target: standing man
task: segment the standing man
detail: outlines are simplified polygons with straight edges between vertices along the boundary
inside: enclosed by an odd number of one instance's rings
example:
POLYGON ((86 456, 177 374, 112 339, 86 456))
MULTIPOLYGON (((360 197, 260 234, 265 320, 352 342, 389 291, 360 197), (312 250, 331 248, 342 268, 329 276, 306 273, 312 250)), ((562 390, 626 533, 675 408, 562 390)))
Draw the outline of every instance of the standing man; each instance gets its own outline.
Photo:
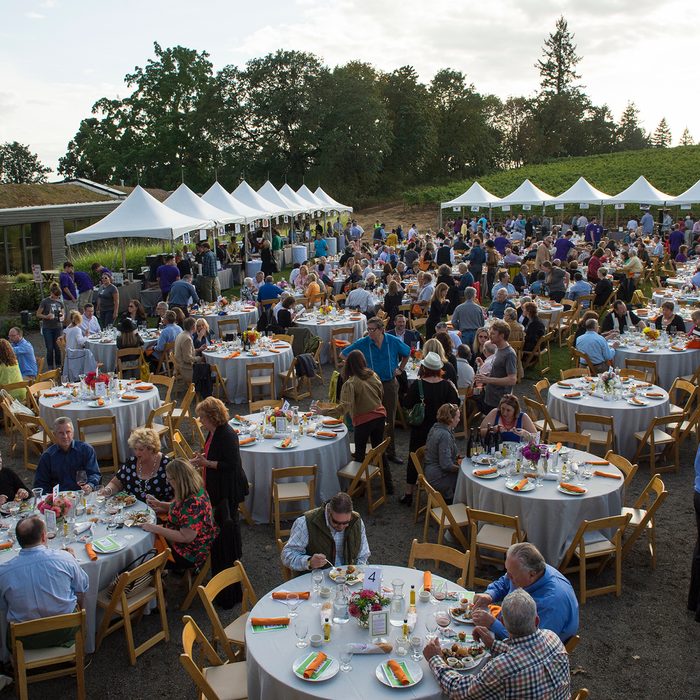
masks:
POLYGON ((201 244, 202 254, 202 258, 201 262, 202 266, 202 296, 205 301, 210 302, 215 301, 219 293, 219 289, 217 267, 217 259, 215 254, 212 250, 207 240, 201 244))
POLYGON ((483 405, 482 412, 486 414, 497 407, 505 394, 510 393, 517 382, 517 357, 515 352, 508 342, 510 334, 510 327, 506 321, 498 320, 493 322, 489 330, 490 340, 498 347, 489 375, 484 375, 479 372, 475 378, 475 382, 485 385, 485 390, 480 401, 483 405))
POLYGON ((94 286, 92 277, 88 273, 81 271, 74 271, 73 275, 78 294, 78 309, 82 312, 86 304, 93 302, 94 286))
MULTIPOLYGON (((360 350, 365 357, 368 366, 379 376, 383 386, 383 404, 387 413, 385 436, 389 437, 391 441, 386 454, 388 460, 396 464, 402 464, 402 460, 398 458, 396 454, 394 437, 395 419, 398 397, 398 385, 397 378, 404 370, 410 355, 410 348, 395 336, 385 334, 384 322, 375 316, 368 320, 368 335, 357 340, 341 352, 343 357, 347 357, 352 350, 360 350)), ((385 468, 385 479, 387 483, 387 493, 393 494, 393 486, 389 470, 385 468)))
POLYGON ((199 304, 200 299, 192 282, 192 274, 186 274, 183 278, 175 281, 170 288, 168 299, 169 308, 177 307, 181 309, 186 317, 189 315, 189 303, 191 298, 193 304, 199 304))
POLYGON ((654 232, 654 219, 652 215, 648 209, 641 218, 640 224, 642 228, 642 232, 645 237, 651 237, 654 232))
POLYGON ((283 252, 284 242, 281 235, 277 229, 273 229, 272 244, 272 252, 278 271, 282 271, 284 266, 283 263, 283 252))
POLYGON ((173 283, 180 279, 180 272, 175 262, 175 257, 172 255, 166 255, 164 259, 164 264, 157 268, 156 277, 162 293, 162 300, 166 301, 173 283))
POLYGON ((70 321, 70 315, 72 311, 78 309, 78 294, 75 283, 74 276, 74 267, 72 262, 66 261, 63 265, 63 271, 59 277, 59 281, 61 289, 64 306, 64 323, 68 324, 70 321))
POLYGON ((453 327, 461 332, 462 343, 466 344, 471 347, 476 331, 484 325, 484 309, 475 301, 476 291, 472 286, 465 289, 465 301, 456 307, 451 319, 453 327))
POLYGON ((586 227, 584 235, 584 240, 591 243, 596 246, 599 244, 603 232, 603 228, 597 221, 597 217, 592 217, 591 221, 586 227))

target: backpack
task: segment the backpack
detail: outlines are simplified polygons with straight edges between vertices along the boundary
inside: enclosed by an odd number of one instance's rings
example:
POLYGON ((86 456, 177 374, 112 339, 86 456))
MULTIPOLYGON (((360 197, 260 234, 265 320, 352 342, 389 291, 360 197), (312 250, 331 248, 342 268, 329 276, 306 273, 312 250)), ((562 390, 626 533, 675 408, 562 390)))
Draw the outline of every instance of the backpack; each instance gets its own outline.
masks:
POLYGON ((309 354, 314 355, 321 343, 321 339, 317 336, 311 334, 306 340, 304 344, 304 352, 309 354))

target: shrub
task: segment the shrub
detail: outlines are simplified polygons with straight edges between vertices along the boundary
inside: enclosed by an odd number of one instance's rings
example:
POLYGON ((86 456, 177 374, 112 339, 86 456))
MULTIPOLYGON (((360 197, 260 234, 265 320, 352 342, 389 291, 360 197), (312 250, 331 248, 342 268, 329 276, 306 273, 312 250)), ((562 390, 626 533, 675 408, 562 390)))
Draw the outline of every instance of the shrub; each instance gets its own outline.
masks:
MULTIPOLYGON (((90 273, 92 264, 99 263, 113 270, 119 270, 122 266, 122 253, 121 246, 117 240, 94 243, 89 243, 71 247, 70 258, 73 262, 76 269, 90 273)), ((125 249, 127 268, 137 271, 144 265, 147 255, 159 254, 169 249, 169 242, 151 242, 149 238, 144 240, 127 241, 125 249)))

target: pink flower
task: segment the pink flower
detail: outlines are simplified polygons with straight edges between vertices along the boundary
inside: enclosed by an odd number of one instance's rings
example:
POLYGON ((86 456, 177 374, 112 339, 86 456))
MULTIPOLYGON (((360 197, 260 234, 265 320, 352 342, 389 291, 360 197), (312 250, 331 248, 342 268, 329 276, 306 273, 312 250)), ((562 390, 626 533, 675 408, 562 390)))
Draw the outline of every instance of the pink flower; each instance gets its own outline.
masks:
POLYGON ((367 599, 371 599, 375 596, 375 592, 370 590, 365 590, 360 591, 360 593, 361 598, 367 599))
POLYGON ((379 603, 374 603, 373 605, 372 603, 371 610, 374 611, 379 611, 383 608, 382 607, 379 603))
POLYGON ((348 611, 350 615, 354 617, 358 617, 360 613, 360 609, 357 605, 353 604, 349 604, 348 611))

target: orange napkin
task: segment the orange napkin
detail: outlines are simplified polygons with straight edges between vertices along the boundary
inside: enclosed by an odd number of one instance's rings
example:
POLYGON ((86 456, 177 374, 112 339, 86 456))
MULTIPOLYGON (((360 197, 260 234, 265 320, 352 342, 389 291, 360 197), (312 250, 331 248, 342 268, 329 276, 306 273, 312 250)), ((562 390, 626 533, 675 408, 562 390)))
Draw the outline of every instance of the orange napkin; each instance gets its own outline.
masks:
POLYGON ((569 392, 564 394, 564 398, 572 398, 579 397, 581 396, 581 392, 577 391, 573 391, 575 392, 569 392))
POLYGON ((338 419, 332 418, 327 418, 322 421, 323 425, 331 426, 335 425, 339 425, 343 424, 343 421, 338 419))
POLYGON ((491 468, 489 469, 482 469, 474 470, 473 474, 477 476, 482 476, 492 474, 498 471, 497 470, 496 468, 491 468))
POLYGON ((147 384, 141 384, 136 386, 133 388, 137 391, 144 392, 149 391, 153 389, 153 385, 147 384))
POLYGON ((490 614, 497 618, 500 613, 502 608, 502 606, 494 604, 492 604, 488 606, 488 607, 490 614))
POLYGON ((398 681, 404 686, 409 684, 409 681, 399 663, 391 658, 387 664, 398 681))
POLYGON ((432 581, 431 571, 425 571, 423 575, 423 590, 427 591, 431 591, 432 581))
POLYGON ((646 382, 640 382, 636 385, 639 387, 644 388, 652 386, 650 383, 646 382))
POLYGON ((319 652, 311 663, 309 663, 303 673, 304 678, 308 679, 312 677, 315 672, 324 664, 327 658, 326 654, 322 652, 319 652))
POLYGON ((635 397, 630 398, 630 402, 636 405, 644 405, 644 402, 635 397))
MULTIPOLYGON (((276 600, 287 600, 290 592, 284 591, 277 591, 272 593, 272 598, 276 600)), ((310 595, 310 591, 301 591, 296 593, 300 600, 305 600, 309 599, 310 595)))
POLYGON ((586 489, 570 483, 561 482, 560 487, 565 490, 575 493, 585 493, 586 489))
POLYGON ((328 431, 317 431, 316 435, 319 435, 323 437, 337 437, 336 433, 328 431))
POLYGON ((235 351, 224 357, 226 358, 223 359, 233 359, 241 355, 239 351, 235 351))
POLYGON ((588 463, 594 466, 605 466, 609 464, 609 462, 605 460, 589 460, 588 463))
POLYGON ((350 345, 349 341, 345 340, 337 339, 333 341, 333 342, 336 347, 346 347, 350 345))
POLYGON ((280 354, 280 351, 276 349, 272 348, 269 348, 269 352, 272 353, 276 354, 280 354))
POLYGON ((283 440, 281 444, 282 447, 285 448, 289 447, 291 443, 291 438, 289 437, 283 440))
POLYGON ((645 347, 641 347, 640 350, 642 352, 649 352, 650 348, 647 346, 643 346, 645 347))
POLYGON ((12 548, 12 542, 8 542, 10 541, 0 544, 0 551, 5 550, 12 548))
POLYGON ((362 318, 362 316, 349 316, 350 320, 361 320, 362 318))
POLYGON ((87 554, 91 561, 94 561, 98 558, 95 552, 92 544, 88 542, 88 543, 85 544, 85 549, 87 554))
POLYGON ((618 479, 618 480, 622 478, 621 475, 607 472, 599 470, 594 470, 594 474, 598 476, 610 478, 614 479, 618 479))
POLYGON ((528 485, 528 479, 524 477, 518 484, 513 487, 513 490, 518 491, 520 491, 527 483, 528 485))
POLYGON ((69 400, 64 400, 66 401, 61 401, 52 405, 53 408, 59 408, 70 404, 72 402, 69 400))
POLYGON ((252 443, 255 442, 256 437, 247 437, 239 440, 239 445, 247 445, 252 443))
POLYGON ((243 416, 237 414, 233 417, 237 420, 242 423, 248 423, 249 421, 248 419, 243 416))
POLYGON ((646 395, 648 397, 663 397, 663 393, 659 392, 647 392, 646 395))
POLYGON ((683 351, 686 349, 683 347, 675 346, 671 346, 670 350, 678 352, 683 351))
POLYGON ((122 397, 123 399, 130 400, 134 400, 138 399, 138 397, 134 395, 130 394, 123 394, 122 397))
POLYGON ((250 618, 251 625, 256 626, 281 625, 289 625, 290 621, 289 617, 283 617, 257 618, 250 618))
POLYGON ((558 383, 557 381, 557 385, 563 387, 571 388, 572 385, 570 383, 563 381, 559 381, 558 383))
POLYGON ((60 396, 60 393, 58 392, 52 391, 54 392, 49 391, 42 393, 42 397, 55 397, 60 396))

